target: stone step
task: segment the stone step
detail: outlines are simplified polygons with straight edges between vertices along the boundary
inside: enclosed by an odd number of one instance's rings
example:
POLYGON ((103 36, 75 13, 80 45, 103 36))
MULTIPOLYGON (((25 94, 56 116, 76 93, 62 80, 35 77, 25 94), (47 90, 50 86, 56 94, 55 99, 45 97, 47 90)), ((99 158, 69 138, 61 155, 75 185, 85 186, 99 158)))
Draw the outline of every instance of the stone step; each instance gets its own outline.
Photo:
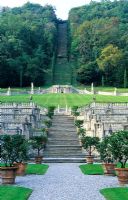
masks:
POLYGON ((44 153, 44 158, 50 158, 48 157, 55 158, 62 158, 60 157, 67 158, 83 158, 81 157, 85 158, 85 155, 79 154, 69 154, 71 155, 65 154, 56 154, 52 153, 54 154, 48 153, 50 154, 46 153, 48 154, 44 153))
POLYGON ((58 127, 65 128, 65 127, 69 128, 73 128, 76 129, 72 123, 71 124, 69 123, 65 123, 61 124, 57 123, 53 123, 52 126, 53 127, 57 128, 58 127))
MULTIPOLYGON (((66 143, 64 142, 60 141, 62 142, 56 141, 58 142, 48 142, 47 145, 62 145, 66 143)), ((67 141, 66 144, 69 145, 79 145, 79 144, 78 140, 77 142, 71 142, 67 141)))
POLYGON ((62 133, 62 131, 65 132, 72 132, 76 134, 76 129, 74 128, 68 128, 70 129, 67 128, 63 129, 65 128, 58 127, 57 129, 54 127, 53 127, 49 129, 49 132, 55 132, 56 133, 61 131, 62 133))
POLYGON ((82 149, 81 151, 81 147, 77 148, 78 147, 74 148, 76 147, 72 148, 67 148, 53 147, 46 147, 45 151, 46 150, 48 152, 52 152, 53 154, 53 150, 55 152, 61 153, 60 152, 64 153, 62 152, 66 153, 64 152, 70 153, 74 153, 76 150, 77 153, 81 153, 82 149))
POLYGON ((43 161, 45 163, 85 163, 85 159, 83 158, 62 158, 64 157, 58 158, 52 158, 48 157, 50 158, 44 158, 43 161))
POLYGON ((48 137, 57 136, 63 136, 65 137, 68 136, 66 137, 71 136, 78 138, 78 134, 77 136, 76 132, 72 131, 59 131, 61 130, 57 131, 53 130, 55 131, 50 131, 50 134, 49 132, 48 137))
POLYGON ((55 139, 57 140, 51 139, 49 139, 47 145, 66 145, 64 144, 69 145, 79 145, 79 143, 78 139, 74 140, 74 138, 72 139, 67 139, 67 141, 64 137, 64 140, 59 140, 55 139))

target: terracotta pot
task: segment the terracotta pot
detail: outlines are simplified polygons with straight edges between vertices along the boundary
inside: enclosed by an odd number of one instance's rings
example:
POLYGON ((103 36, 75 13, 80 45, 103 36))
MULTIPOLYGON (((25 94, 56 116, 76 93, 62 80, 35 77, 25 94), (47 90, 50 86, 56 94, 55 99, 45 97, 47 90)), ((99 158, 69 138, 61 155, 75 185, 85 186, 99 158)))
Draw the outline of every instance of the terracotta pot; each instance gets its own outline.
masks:
POLYGON ((115 169, 117 173, 118 180, 120 185, 123 185, 128 184, 128 168, 115 168, 115 169))
POLYGON ((94 157, 92 156, 86 156, 87 165, 88 164, 93 164, 94 160, 94 157))
POLYGON ((16 174, 16 175, 20 176, 24 176, 25 175, 25 171, 27 166, 27 163, 16 163, 13 165, 17 167, 16 174))
POLYGON ((43 156, 36 156, 35 159, 35 163, 37 164, 41 164, 43 159, 43 156))
POLYGON ((116 165, 112 163, 103 163, 102 166, 103 166, 104 174, 108 176, 115 176, 115 167, 116 165))
POLYGON ((1 174, 2 180, 2 184, 14 184, 15 183, 15 179, 17 167, 13 166, 15 167, 1 167, 1 174))

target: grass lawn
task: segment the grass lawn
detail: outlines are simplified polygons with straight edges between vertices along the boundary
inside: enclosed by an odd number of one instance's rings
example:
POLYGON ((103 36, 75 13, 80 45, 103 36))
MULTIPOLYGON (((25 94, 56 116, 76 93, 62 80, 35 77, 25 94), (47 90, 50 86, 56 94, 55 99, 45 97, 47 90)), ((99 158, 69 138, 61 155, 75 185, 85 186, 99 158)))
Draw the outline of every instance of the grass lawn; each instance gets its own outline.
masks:
POLYGON ((105 200, 128 200, 128 188, 108 188, 100 190, 101 194, 107 199, 105 200))
POLYGON ((44 164, 29 164, 27 165, 26 174, 31 174, 44 175, 48 169, 49 166, 44 164))
MULTIPOLYGON (((81 170, 83 173, 83 174, 88 175, 103 175, 104 173, 102 166, 102 164, 84 164, 79 166, 81 170)), ((119 169, 121 167, 120 163, 118 163, 117 166, 119 169)), ((128 167, 128 163, 127 162, 126 167, 128 167)))
POLYGON ((0 199, 3 200, 27 200, 32 192, 32 190, 27 188, 12 186, 0 186, 0 199))
MULTIPOLYGON (((89 95, 71 94, 44 94, 42 95, 33 95, 33 102, 34 102, 43 107, 54 106, 58 107, 56 106, 60 105, 60 107, 65 107, 66 105, 70 107, 75 106, 83 106, 88 104, 92 102, 93 100, 93 95, 89 95)), ((0 96, 0 101, 3 102, 14 102, 18 103, 22 102, 25 103, 29 102, 30 95, 19 95, 15 96, 0 96)), ((110 102, 128 102, 128 97, 114 96, 110 96, 96 95, 96 102, 103 102, 105 103, 110 102)))
POLYGON ((103 175, 104 174, 103 169, 101 164, 84 164, 79 166, 81 170, 83 173, 83 174, 88 175, 103 175))
MULTIPOLYGON (((115 89, 115 87, 104 87, 100 86, 96 87, 94 85, 94 91, 98 91, 107 92, 113 92, 115 89)), ((126 93, 128 92, 128 88, 117 88, 117 92, 126 93)), ((91 86, 77 86, 77 88, 81 89, 85 89, 85 88, 89 91, 91 91, 91 86)))

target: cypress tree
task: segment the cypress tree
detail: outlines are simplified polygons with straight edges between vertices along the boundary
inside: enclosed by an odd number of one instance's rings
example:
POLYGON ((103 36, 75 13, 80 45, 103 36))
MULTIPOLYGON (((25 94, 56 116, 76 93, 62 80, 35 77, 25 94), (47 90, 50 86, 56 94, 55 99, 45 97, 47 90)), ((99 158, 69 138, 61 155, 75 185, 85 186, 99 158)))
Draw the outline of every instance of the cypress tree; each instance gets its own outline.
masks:
POLYGON ((127 72, 125 67, 124 74, 124 88, 128 87, 127 86, 127 72))

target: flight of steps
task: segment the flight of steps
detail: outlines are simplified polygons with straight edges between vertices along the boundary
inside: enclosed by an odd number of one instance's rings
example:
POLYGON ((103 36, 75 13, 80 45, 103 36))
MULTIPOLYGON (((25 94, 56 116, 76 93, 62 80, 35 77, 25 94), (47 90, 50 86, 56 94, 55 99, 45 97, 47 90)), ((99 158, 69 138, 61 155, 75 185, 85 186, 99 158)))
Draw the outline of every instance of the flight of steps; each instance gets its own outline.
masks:
POLYGON ((75 126, 74 127, 74 122, 72 117, 63 115, 57 115, 53 117, 53 123, 51 129, 50 127, 50 132, 48 136, 48 142, 44 152, 44 162, 70 162, 68 163, 77 162, 84 162, 85 160, 84 158, 85 156, 82 152, 78 139, 78 138, 75 126))
POLYGON ((58 32, 57 41, 58 39, 57 56, 56 61, 53 72, 53 84, 56 85, 71 85, 72 83, 72 68, 70 64, 70 62, 68 62, 67 51, 67 45, 68 41, 67 36, 68 33, 67 28, 67 21, 60 21, 62 22, 58 23, 58 32))

